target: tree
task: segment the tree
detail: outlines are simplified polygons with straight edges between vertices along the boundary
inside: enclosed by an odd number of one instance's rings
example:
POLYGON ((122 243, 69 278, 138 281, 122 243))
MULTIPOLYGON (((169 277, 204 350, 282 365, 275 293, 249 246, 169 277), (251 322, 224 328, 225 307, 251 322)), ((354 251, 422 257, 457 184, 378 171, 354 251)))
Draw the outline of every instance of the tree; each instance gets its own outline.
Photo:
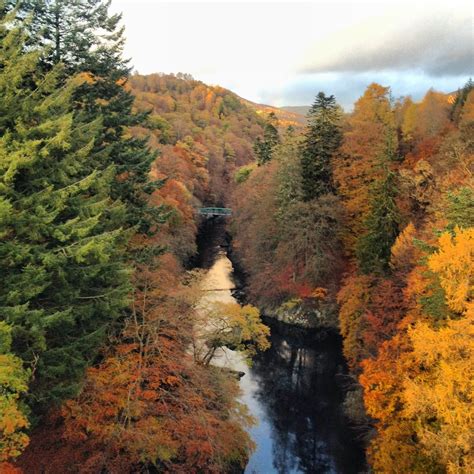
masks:
POLYGON ((439 276, 441 286, 445 293, 446 302, 450 309, 457 313, 463 313, 472 303, 472 299, 474 291, 473 272, 472 258, 474 253, 474 228, 464 229, 456 227, 454 231, 454 237, 448 232, 443 233, 439 238, 438 243, 439 249, 428 258, 428 267, 439 276))
POLYGON ((359 370, 359 363, 369 355, 364 343, 363 337, 366 327, 366 322, 364 315, 370 301, 372 280, 369 276, 363 275, 351 275, 346 277, 340 290, 337 296, 337 301, 340 307, 339 314, 340 331, 343 338, 343 352, 351 368, 355 371, 359 370))
POLYGON ((463 87, 462 89, 458 90, 450 112, 450 119, 456 123, 459 123, 462 113, 463 107, 469 94, 474 88, 474 83, 470 77, 469 79, 463 87))
POLYGON ((278 121, 274 112, 271 112, 268 117, 265 123, 263 133, 263 139, 258 137, 254 145, 254 151, 257 157, 257 161, 258 165, 262 165, 270 161, 273 156, 274 149, 280 142, 278 130, 278 121))
POLYGON ((29 426, 25 408, 20 400, 20 395, 24 394, 28 388, 28 380, 30 373, 24 369, 21 360, 10 352, 12 340, 11 332, 12 328, 2 321, 0 321, 0 435, 0 469, 2 469, 2 463, 18 456, 30 441, 25 431, 29 426))
POLYGON ((309 201, 334 190, 333 181, 331 159, 339 147, 342 141, 341 122, 342 115, 340 108, 336 103, 334 96, 327 96, 321 91, 317 96, 314 103, 308 113, 308 124, 306 128, 305 138, 302 145, 301 156, 302 187, 304 200, 309 201))
MULTIPOLYGON (((384 169, 380 165, 381 157, 386 154, 388 142, 387 134, 391 135, 392 148, 397 149, 395 133, 395 122, 389 95, 390 91, 388 87, 383 87, 375 83, 368 86, 362 97, 355 103, 353 113, 349 116, 345 127, 343 143, 333 161, 334 180, 337 186, 337 191, 345 208, 348 217, 347 228, 344 238, 348 251, 353 252, 356 240, 364 233, 365 221, 370 211, 371 195, 371 187, 375 181, 384 177, 384 169)), ((391 152, 391 156, 396 159, 396 153, 391 152)))
POLYGON ((395 183, 395 174, 387 169, 387 174, 385 179, 373 186, 373 196, 371 202, 371 210, 365 222, 366 232, 357 240, 356 253, 360 268, 363 273, 386 273, 389 268, 389 263, 391 252, 391 248, 398 234, 399 228, 399 215, 395 200, 397 193, 397 189, 395 183))
POLYGON ((280 238, 275 255, 283 265, 294 269, 293 281, 306 282, 312 287, 319 286, 335 286, 340 272, 341 265, 341 253, 342 247, 339 237, 341 229, 341 214, 340 203, 334 195, 327 194, 308 202, 295 202, 289 205, 278 215, 280 238))
POLYGON ((189 350, 195 318, 195 298, 202 296, 185 282, 180 281, 181 274, 175 258, 170 254, 165 254, 141 266, 134 276, 134 296, 130 313, 115 344, 104 351, 103 360, 97 365, 88 369, 80 395, 62 405, 60 422, 52 416, 33 436, 31 446, 20 462, 26 472, 37 469, 61 472, 66 464, 74 471, 100 472, 104 469, 113 472, 134 472, 152 470, 163 472, 231 472, 232 468, 243 467, 253 444, 244 428, 252 422, 244 407, 237 398, 238 386, 236 380, 218 368, 195 364, 189 350))
POLYGON ((461 187, 455 191, 448 194, 448 207, 446 211, 446 216, 449 222, 449 227, 453 228, 457 226, 465 228, 474 227, 474 216, 472 211, 474 208, 474 190, 470 187, 461 187))
POLYGON ((393 134, 388 131, 385 152, 381 159, 380 166, 383 170, 383 177, 374 183, 371 194, 370 209, 364 224, 365 232, 357 239, 356 252, 360 270, 364 273, 386 273, 389 268, 391 249, 398 235, 400 218, 396 200, 398 193, 396 174, 389 168, 394 156, 393 134))
POLYGON ((21 3, 18 14, 20 20, 28 17, 26 24, 33 49, 43 47, 39 66, 47 71, 60 63, 64 66, 59 83, 64 83, 75 74, 82 73, 86 79, 75 91, 73 97, 74 122, 78 127, 99 120, 101 125, 97 130, 88 162, 88 171, 104 170, 113 163, 117 179, 112 182, 111 195, 114 200, 120 199, 125 205, 126 216, 119 216, 121 222, 141 232, 148 232, 164 219, 162 210, 149 205, 149 196, 162 182, 150 182, 149 173, 151 164, 155 158, 146 145, 147 139, 131 137, 127 129, 145 123, 148 113, 136 113, 132 110, 134 97, 125 86, 130 72, 128 61, 121 58, 124 41, 123 29, 120 25, 120 15, 110 15, 108 11, 111 2, 102 0, 28 0, 21 3))
POLYGON ((30 401, 45 407, 53 400, 58 401, 77 392, 85 367, 93 361, 111 323, 125 306, 129 285, 127 269, 123 261, 124 234, 119 225, 110 223, 108 214, 123 215, 123 209, 110 200, 110 189, 114 175, 112 166, 92 173, 88 169, 88 162, 100 121, 78 127, 71 112, 72 96, 84 78, 75 78, 60 87, 58 78, 63 73, 60 64, 44 74, 38 66, 38 54, 34 52, 22 53, 25 37, 22 29, 10 28, 11 21, 6 20, 1 24, 2 38, 0 80, 2 107, 7 115, 2 116, 2 136, 0 142, 0 262, 3 281, 0 290, 1 317, 12 326, 12 352, 19 356, 33 372, 30 401))
POLYGON ((474 393, 473 389, 474 367, 472 363, 474 356, 474 312, 472 307, 466 311, 463 319, 448 321, 446 326, 436 330, 425 323, 418 324, 409 331, 409 336, 413 345, 412 359, 424 369, 405 380, 403 393, 404 409, 402 416, 413 420, 417 439, 425 455, 433 458, 449 473, 468 473, 474 470, 474 453, 472 453, 472 440, 474 429, 474 393))
POLYGON ((197 362, 206 366, 210 364, 219 349, 226 347, 242 352, 248 356, 255 354, 257 350, 266 350, 269 346, 268 338, 270 331, 261 321, 258 309, 250 305, 241 306, 235 303, 211 302, 198 309, 198 319, 195 325, 196 331, 193 337, 194 358, 197 362))

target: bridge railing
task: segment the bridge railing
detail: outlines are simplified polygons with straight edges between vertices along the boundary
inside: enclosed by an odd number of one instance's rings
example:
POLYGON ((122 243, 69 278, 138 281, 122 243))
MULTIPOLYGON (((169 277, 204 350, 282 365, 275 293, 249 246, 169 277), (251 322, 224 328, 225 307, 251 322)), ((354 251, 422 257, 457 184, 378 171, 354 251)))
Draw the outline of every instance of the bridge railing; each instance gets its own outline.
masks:
POLYGON ((228 216, 232 215, 232 211, 230 208, 208 207, 203 207, 205 208, 200 208, 198 209, 198 213, 199 215, 208 216, 228 216))

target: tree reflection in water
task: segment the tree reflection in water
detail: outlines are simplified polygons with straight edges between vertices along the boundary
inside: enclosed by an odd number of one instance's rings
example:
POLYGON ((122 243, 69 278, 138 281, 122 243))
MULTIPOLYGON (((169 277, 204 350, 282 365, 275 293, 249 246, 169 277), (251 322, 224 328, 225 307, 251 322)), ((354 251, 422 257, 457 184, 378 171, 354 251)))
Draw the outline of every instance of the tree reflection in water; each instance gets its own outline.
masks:
MULTIPOLYGON (((345 367, 341 352, 341 343, 338 335, 321 332, 311 335, 279 323, 266 321, 272 328, 272 348, 258 355, 255 359, 249 375, 255 382, 253 396, 268 426, 265 435, 271 437, 273 464, 272 468, 269 460, 265 460, 266 469, 252 467, 251 461, 247 472, 266 474, 271 472, 286 473, 302 472, 307 473, 358 473, 364 471, 363 451, 342 412, 343 392, 345 367)), ((252 433, 257 443, 270 441, 258 439, 258 430, 252 433)))

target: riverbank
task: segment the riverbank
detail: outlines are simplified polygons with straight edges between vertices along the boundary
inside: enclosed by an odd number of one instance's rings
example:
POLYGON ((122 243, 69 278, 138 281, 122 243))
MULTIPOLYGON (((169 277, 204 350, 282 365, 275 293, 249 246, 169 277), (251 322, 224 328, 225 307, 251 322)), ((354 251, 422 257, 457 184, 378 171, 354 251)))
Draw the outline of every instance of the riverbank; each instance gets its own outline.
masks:
MULTIPOLYGON (((341 338, 335 330, 327 329, 304 328, 286 324, 274 318, 263 316, 264 321, 271 329, 271 349, 255 355, 250 368, 237 353, 227 350, 218 363, 233 370, 246 372, 240 381, 241 394, 240 400, 258 423, 248 430, 256 445, 244 472, 262 474, 311 472, 353 474, 364 472, 365 466, 363 447, 344 414, 343 403, 349 382, 346 365, 342 353, 341 338)), ((225 287, 225 291, 216 292, 216 297, 246 303, 245 284, 245 273, 232 260, 231 240, 225 229, 225 221, 204 222, 198 241, 200 256, 200 266, 208 271, 206 277, 219 287, 225 287), (228 278, 235 284, 230 286, 228 278), (223 268, 228 272, 224 276, 223 268), (223 278, 222 286, 218 283, 223 278)))

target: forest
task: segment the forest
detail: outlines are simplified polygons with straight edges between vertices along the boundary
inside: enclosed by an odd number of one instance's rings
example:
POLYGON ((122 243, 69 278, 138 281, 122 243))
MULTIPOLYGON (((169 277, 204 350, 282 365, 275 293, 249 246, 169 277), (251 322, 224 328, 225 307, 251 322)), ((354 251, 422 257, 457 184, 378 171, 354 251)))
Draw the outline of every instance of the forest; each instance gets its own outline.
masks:
POLYGON ((343 410, 365 444, 369 473, 470 473, 474 471, 474 262, 474 86, 471 80, 449 94, 428 90, 421 101, 392 98, 390 88, 372 82, 348 114, 332 96, 319 91, 307 116, 249 102, 223 87, 207 85, 185 73, 139 75, 123 54, 125 37, 120 15, 110 13, 110 2, 99 0, 0 0, 0 409, 0 473, 122 473, 131 472, 208 473, 242 473, 255 446, 246 429, 255 423, 240 397, 239 382, 233 374, 211 363, 217 347, 235 347, 250 357, 269 348, 271 338, 261 314, 323 330, 340 331, 350 377, 343 410), (245 276, 246 305, 219 304, 204 312, 201 306, 203 270, 195 267, 200 222, 196 209, 209 205, 233 208, 228 228, 232 241, 232 257, 245 276))
POLYGON ((389 88, 374 83, 368 86, 350 114, 344 114, 333 97, 319 92, 308 114, 308 123, 302 135, 290 128, 279 135, 273 119, 266 124, 265 147, 256 146, 258 165, 236 189, 233 197, 236 213, 233 225, 236 251, 248 272, 250 296, 253 303, 277 315, 297 311, 314 325, 339 328, 343 338, 343 351, 354 378, 344 407, 366 438, 368 461, 375 472, 400 473, 467 473, 473 471, 474 323, 473 291, 474 219, 473 161, 474 144, 474 87, 470 80, 456 93, 447 95, 430 90, 419 103, 408 98, 392 101, 389 88))

